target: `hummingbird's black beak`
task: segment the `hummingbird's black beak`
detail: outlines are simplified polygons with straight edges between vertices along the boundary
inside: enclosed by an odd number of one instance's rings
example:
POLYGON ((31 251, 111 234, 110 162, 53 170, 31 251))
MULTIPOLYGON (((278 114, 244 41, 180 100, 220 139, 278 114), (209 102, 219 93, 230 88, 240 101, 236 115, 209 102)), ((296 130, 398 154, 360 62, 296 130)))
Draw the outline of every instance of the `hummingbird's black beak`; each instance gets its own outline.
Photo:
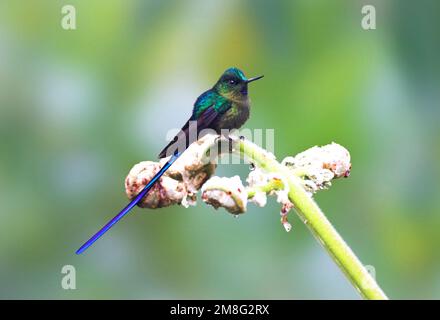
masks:
POLYGON ((251 78, 246 81, 248 83, 258 80, 264 77, 264 75, 262 75, 260 76, 251 78))

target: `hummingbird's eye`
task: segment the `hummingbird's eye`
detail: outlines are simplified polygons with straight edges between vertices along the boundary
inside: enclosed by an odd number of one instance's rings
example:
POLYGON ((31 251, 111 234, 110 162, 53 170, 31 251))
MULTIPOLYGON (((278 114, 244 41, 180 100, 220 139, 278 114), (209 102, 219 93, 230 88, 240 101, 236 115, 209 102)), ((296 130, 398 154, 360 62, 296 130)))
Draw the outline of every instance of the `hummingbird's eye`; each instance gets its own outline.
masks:
POLYGON ((236 84, 236 80, 235 79, 231 79, 230 78, 229 83, 233 85, 236 84))

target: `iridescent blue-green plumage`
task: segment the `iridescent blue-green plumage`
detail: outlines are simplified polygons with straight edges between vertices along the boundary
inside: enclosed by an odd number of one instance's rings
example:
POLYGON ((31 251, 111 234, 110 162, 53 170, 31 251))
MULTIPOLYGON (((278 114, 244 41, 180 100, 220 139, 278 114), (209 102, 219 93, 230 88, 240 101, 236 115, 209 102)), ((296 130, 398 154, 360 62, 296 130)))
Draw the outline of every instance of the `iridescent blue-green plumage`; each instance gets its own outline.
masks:
MULTIPOLYGON (((230 130, 239 128, 249 119, 250 103, 248 95, 248 83, 261 78, 259 77, 249 79, 245 77, 244 73, 237 68, 228 68, 222 75, 215 85, 209 90, 200 95, 194 104, 192 115, 180 132, 180 136, 184 135, 186 142, 185 148, 192 142, 189 138, 189 121, 197 121, 197 134, 205 129, 213 129, 220 135, 222 129, 230 130)), ((161 158, 173 154, 170 151, 171 147, 175 148, 175 144, 180 139, 178 134, 162 151, 159 156, 161 158)))
POLYGON ((171 156, 159 171, 130 202, 130 203, 80 247, 75 253, 81 254, 126 215, 130 212, 132 208, 138 204, 173 163, 198 136, 201 131, 205 129, 214 129, 217 133, 222 134, 222 129, 237 129, 241 127, 249 117, 249 112, 248 83, 261 78, 262 76, 249 79, 246 78, 242 71, 236 68, 228 68, 213 87, 199 96, 195 103, 191 117, 183 127, 180 132, 160 153, 159 157, 171 156), (191 120, 196 123, 196 132, 191 132, 191 120), (183 149, 181 143, 177 149, 175 145, 183 136, 183 149))

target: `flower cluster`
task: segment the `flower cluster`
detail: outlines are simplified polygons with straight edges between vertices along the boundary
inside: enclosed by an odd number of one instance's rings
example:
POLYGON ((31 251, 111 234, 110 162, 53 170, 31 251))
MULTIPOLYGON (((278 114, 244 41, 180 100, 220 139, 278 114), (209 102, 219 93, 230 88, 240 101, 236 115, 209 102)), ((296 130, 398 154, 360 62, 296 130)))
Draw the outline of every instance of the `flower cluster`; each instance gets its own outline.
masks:
MULTIPOLYGON (((207 204, 211 205, 216 209, 222 207, 232 214, 236 215, 245 213, 250 202, 262 207, 266 205, 268 196, 275 196, 280 205, 281 222, 286 231, 290 231, 291 226, 287 219, 288 212, 294 207, 288 196, 289 189, 284 175, 266 172, 263 168, 251 164, 251 169, 244 184, 239 176, 230 177, 223 177, 213 176, 216 168, 216 159, 212 150, 218 150, 219 137, 214 135, 206 135, 196 142, 192 144, 159 180, 144 199, 140 202, 139 206, 151 209, 180 204, 186 207, 196 204, 198 191, 201 190, 201 199, 207 204)), ((351 169, 350 154, 345 148, 336 143, 332 143, 321 147, 315 146, 292 157, 287 157, 280 163, 286 167, 286 172, 297 177, 306 191, 312 196, 315 192, 330 187, 332 180, 343 177, 348 177, 351 169)), ((144 161, 135 165, 130 171, 125 181, 126 194, 130 199, 134 198, 160 169, 167 159, 163 159, 159 162, 144 161)), ((233 147, 229 151, 236 152, 233 147)))

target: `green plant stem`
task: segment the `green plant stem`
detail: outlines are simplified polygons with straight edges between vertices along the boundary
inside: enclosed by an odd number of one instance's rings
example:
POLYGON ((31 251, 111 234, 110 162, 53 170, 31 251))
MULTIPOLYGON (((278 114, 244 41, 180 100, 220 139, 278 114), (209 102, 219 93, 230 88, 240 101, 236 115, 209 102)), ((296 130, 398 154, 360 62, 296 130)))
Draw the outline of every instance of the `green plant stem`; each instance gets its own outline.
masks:
POLYGON ((290 200, 294 205, 298 214, 303 221, 341 269, 351 282, 364 298, 369 299, 386 299, 388 298, 354 253, 338 233, 312 198, 307 193, 302 186, 299 178, 292 174, 288 169, 273 158, 271 154, 247 140, 240 140, 238 143, 238 148, 234 151, 246 157, 252 162, 268 172, 275 173, 282 175, 288 184, 289 190, 288 195, 290 200))
POLYGON ((284 186, 282 182, 283 181, 271 179, 266 185, 255 187, 249 188, 247 189, 248 199, 250 199, 254 197, 257 192, 262 192, 267 193, 273 190, 281 190, 285 187, 284 186))

